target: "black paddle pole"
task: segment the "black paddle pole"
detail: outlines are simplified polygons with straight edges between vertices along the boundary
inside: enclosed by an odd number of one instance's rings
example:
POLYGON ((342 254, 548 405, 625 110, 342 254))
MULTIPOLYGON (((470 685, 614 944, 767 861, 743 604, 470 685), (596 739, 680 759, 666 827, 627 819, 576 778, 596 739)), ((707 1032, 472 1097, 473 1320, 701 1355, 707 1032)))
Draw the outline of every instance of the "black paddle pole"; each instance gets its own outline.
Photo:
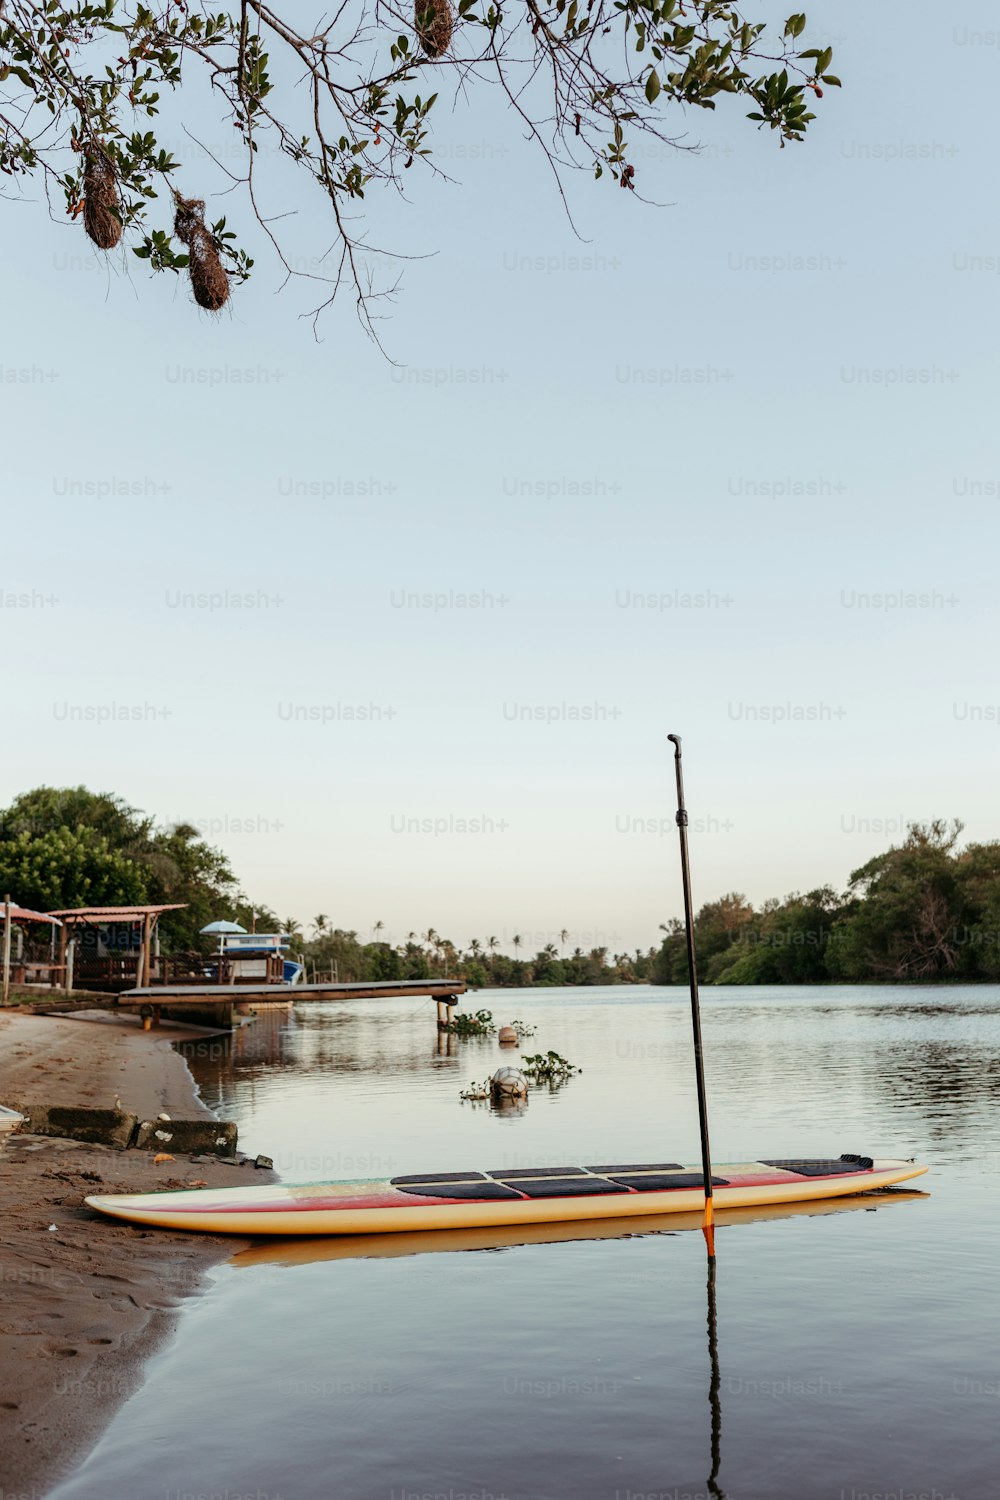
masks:
POLYGON ((668 738, 675 746, 675 766, 677 797, 676 823, 679 831, 686 937, 700 1131, 705 1205, 703 1228, 710 1258, 714 1258, 714 1211, 707 1103, 703 1058, 699 1000, 687 836, 688 818, 684 800, 680 736, 671 733, 668 738))

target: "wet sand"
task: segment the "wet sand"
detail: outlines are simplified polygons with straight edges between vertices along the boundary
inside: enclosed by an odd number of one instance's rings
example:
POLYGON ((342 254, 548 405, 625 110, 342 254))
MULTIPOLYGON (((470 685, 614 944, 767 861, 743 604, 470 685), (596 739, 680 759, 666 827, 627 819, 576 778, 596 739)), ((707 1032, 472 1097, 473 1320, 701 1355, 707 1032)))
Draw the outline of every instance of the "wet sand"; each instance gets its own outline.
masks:
MULTIPOLYGON (((13 1134, 0 1151, 0 1493, 38 1500, 82 1459, 113 1414, 141 1383, 143 1362, 170 1335, 180 1304, 203 1289, 206 1269, 250 1243, 238 1238, 146 1230, 102 1218, 82 1204, 87 1192, 143 1191, 202 1183, 212 1186, 268 1182, 275 1174, 182 1154, 155 1166, 152 1152, 127 1151, 26 1134, 13 1134)), ((24 1016, 0 1014, 0 1104, 16 1109, 34 1103, 112 1107, 117 1099, 144 1118, 163 1112, 179 1117, 212 1116, 197 1097, 185 1062, 170 1046, 171 1029, 146 1033, 130 1022, 24 1016)))

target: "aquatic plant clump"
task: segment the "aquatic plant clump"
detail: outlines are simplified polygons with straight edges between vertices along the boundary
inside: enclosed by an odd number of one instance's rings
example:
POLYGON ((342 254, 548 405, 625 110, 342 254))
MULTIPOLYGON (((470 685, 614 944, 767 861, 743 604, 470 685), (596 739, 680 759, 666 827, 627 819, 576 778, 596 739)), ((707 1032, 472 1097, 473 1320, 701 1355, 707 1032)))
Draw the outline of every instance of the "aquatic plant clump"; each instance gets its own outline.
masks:
POLYGON ((534 1082, 547 1082, 551 1084, 558 1084, 583 1071, 554 1051, 547 1052, 522 1057, 523 1072, 534 1082))
POLYGON ((117 174, 113 163, 101 145, 94 143, 87 150, 87 158, 83 175, 84 195, 83 216, 86 233, 93 243, 102 250, 111 250, 118 245, 123 232, 117 174))
POLYGON ((443 1029, 450 1033, 465 1037, 486 1036, 495 1033, 496 1028, 491 1010, 481 1009, 474 1013, 459 1012, 443 1029))

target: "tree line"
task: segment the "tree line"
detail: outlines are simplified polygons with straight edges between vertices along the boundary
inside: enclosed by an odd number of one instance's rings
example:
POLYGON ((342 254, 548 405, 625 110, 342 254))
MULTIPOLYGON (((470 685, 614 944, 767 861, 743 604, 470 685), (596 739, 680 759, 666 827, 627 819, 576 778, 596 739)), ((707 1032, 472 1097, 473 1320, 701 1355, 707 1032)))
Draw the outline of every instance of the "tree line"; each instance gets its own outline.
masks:
POLYGON ((405 941, 395 946, 377 937, 384 924, 375 922, 370 940, 361 939, 356 931, 329 927, 329 918, 322 914, 314 919, 308 940, 294 923, 291 934, 305 956, 308 978, 328 978, 342 982, 399 979, 460 978, 473 988, 617 984, 632 984, 650 981, 657 956, 657 948, 616 953, 601 945, 585 951, 577 945, 567 954, 568 930, 560 934, 561 946, 549 942, 533 956, 520 957, 523 940, 517 933, 512 937, 513 956, 500 950, 500 940, 494 934, 484 939, 472 938, 464 950, 432 928, 422 933, 408 932, 405 941))
MULTIPOLYGON (((888 982, 994 981, 1000 979, 1000 841, 959 847, 962 823, 937 820, 927 824, 912 823, 903 842, 874 857, 851 874, 846 892, 838 895, 830 886, 765 902, 757 910, 740 893, 730 893, 702 907, 694 921, 700 976, 705 983, 735 985, 888 982)), ((688 976, 683 922, 675 920, 667 925, 651 978, 657 983, 683 983, 688 976)))
MULTIPOLYGON (((351 982, 385 979, 463 978, 472 988, 688 982, 683 922, 676 918, 662 925, 658 944, 615 953, 605 946, 571 949, 568 929, 530 956, 519 933, 512 937, 512 956, 494 934, 459 945, 431 928, 391 944, 379 919, 365 937, 318 914, 306 932, 296 918, 284 918, 244 893, 226 855, 209 844, 192 823, 163 826, 116 795, 75 788, 40 787, 18 797, 0 815, 0 893, 40 911, 79 906, 184 903, 161 920, 160 939, 165 952, 194 951, 207 945, 199 930, 217 918, 229 918, 250 929, 288 932, 293 951, 305 959, 308 977, 351 982)), ((727 985, 1000 980, 1000 842, 960 844, 961 823, 911 824, 905 839, 853 871, 843 894, 828 886, 755 905, 735 891, 702 905, 694 921, 701 982, 727 985)))

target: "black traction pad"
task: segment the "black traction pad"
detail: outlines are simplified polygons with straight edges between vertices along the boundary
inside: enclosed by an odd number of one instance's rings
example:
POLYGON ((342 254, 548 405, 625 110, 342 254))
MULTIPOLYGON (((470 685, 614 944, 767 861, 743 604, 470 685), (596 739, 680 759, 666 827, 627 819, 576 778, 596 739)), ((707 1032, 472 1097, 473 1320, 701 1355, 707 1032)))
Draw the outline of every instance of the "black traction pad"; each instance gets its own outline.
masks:
MULTIPOLYGON (((612 1180, 638 1192, 661 1191, 675 1189, 703 1188, 704 1176, 697 1172, 680 1172, 659 1174, 615 1176, 612 1180)), ((730 1185, 729 1180, 713 1176, 711 1180, 713 1186, 721 1186, 730 1185)))
POLYGON ((585 1169, 577 1166, 568 1167, 551 1167, 502 1169, 489 1172, 487 1176, 500 1181, 519 1181, 523 1179, 552 1178, 582 1177, 586 1175, 585 1169))
POLYGON ((860 1162, 848 1162, 842 1159, 788 1159, 772 1160, 760 1159, 762 1164, 808 1177, 816 1177, 842 1175, 868 1169, 861 1167, 860 1162))
POLYGON ((640 1173, 667 1172, 683 1171, 683 1165, 678 1163, 661 1163, 659 1164, 634 1164, 590 1166, 586 1168, 589 1172, 611 1176, 640 1173))
POLYGON ((389 1179, 392 1186, 405 1186, 414 1184, 437 1183, 483 1182, 487 1180, 484 1173, 469 1171, 467 1172, 451 1172, 420 1174, 399 1176, 389 1179))
POLYGON ((520 1200, 522 1195, 518 1192, 501 1184, 484 1180, 479 1182, 463 1181, 448 1183, 442 1181, 423 1183, 413 1183, 402 1187, 397 1181, 393 1185, 409 1195, 462 1200, 520 1200))
POLYGON ((517 1185, 519 1193, 529 1198, 561 1198, 606 1195, 625 1193, 627 1189, 608 1180, 583 1175, 579 1177, 553 1178, 542 1180, 520 1180, 517 1185))

